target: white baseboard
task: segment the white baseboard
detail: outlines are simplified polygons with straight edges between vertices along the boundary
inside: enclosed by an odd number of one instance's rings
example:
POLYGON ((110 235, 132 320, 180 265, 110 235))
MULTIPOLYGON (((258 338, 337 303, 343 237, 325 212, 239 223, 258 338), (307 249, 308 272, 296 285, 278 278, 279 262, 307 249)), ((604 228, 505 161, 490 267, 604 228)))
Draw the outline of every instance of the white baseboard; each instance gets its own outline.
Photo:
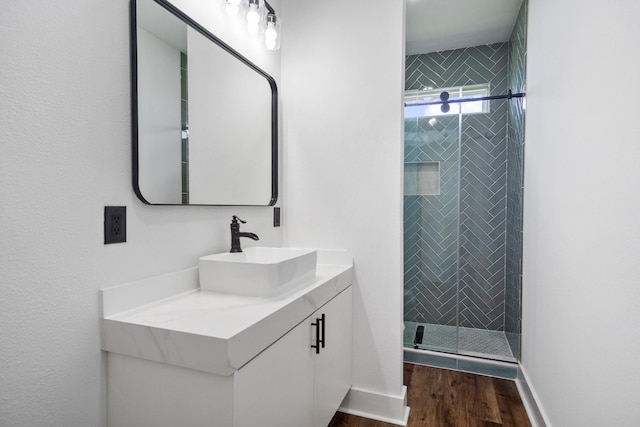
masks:
POLYGON ((523 366, 519 362, 518 367, 518 374, 516 380, 516 384, 527 413, 533 427, 552 427, 545 414, 534 390, 530 385, 529 378, 523 366))
POLYGON ((401 395, 397 396, 382 394, 367 390, 360 389, 352 387, 342 403, 338 411, 358 416, 385 422, 403 426, 407 425, 410 409, 406 406, 407 400, 407 387, 403 385, 401 395))

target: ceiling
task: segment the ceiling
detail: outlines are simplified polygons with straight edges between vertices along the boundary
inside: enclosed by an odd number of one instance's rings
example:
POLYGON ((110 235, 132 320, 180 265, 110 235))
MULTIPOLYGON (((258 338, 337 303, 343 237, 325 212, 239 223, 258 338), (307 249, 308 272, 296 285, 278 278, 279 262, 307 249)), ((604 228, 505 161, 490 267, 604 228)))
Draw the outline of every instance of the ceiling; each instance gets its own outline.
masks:
POLYGON ((406 0, 406 55, 432 52, 502 42, 509 40, 522 0, 406 0))

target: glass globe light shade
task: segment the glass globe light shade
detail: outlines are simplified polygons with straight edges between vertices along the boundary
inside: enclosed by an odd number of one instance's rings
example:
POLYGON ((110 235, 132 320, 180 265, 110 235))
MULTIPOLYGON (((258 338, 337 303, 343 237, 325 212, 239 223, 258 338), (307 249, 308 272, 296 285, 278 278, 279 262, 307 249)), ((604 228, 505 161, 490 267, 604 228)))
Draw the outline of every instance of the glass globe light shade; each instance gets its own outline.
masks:
POLYGON ((266 38, 265 41, 265 45, 266 49, 271 50, 275 50, 276 46, 276 40, 274 39, 270 39, 266 38))
POLYGON ((260 16, 258 10, 258 5, 256 4, 251 3, 249 6, 249 10, 246 15, 247 21, 250 24, 258 24, 260 19, 260 16))
POLYGON ((227 15, 230 16, 237 16, 239 13, 239 9, 240 9, 238 5, 230 4, 232 3, 227 3, 225 6, 225 10, 227 15))
POLYGON ((274 42, 278 35, 278 33, 275 27, 275 23, 269 22, 265 31, 264 36, 265 34, 265 39, 270 40, 274 40, 274 42))
POLYGON ((248 33, 254 35, 258 33, 259 31, 259 25, 260 24, 256 23, 249 22, 247 25, 247 29, 248 33))

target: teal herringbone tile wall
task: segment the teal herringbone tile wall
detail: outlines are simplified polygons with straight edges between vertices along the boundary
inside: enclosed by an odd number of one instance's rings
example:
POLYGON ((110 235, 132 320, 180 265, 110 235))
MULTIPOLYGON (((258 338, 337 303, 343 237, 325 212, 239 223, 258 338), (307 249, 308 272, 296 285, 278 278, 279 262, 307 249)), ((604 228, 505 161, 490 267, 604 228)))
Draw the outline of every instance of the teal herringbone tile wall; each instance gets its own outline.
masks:
MULTIPOLYGON (((491 101, 489 114, 439 117, 430 123, 428 118, 407 120, 405 124, 405 162, 439 161, 441 170, 441 193, 436 196, 405 196, 405 320, 504 331, 506 227, 507 167, 507 100, 491 101)), ((410 56, 406 60, 406 89, 434 88, 476 84, 490 82, 492 94, 502 94, 507 92, 509 47, 505 43, 410 56)))
POLYGON ((455 326, 457 313, 457 282, 459 187, 459 116, 446 116, 438 118, 437 122, 430 124, 428 118, 412 119, 405 120, 405 161, 410 162, 436 161, 440 163, 440 194, 427 196, 404 196, 404 259, 405 281, 405 320, 455 326))
POLYGON ((503 330, 504 324, 505 233, 506 219, 506 146, 507 114, 506 101, 493 101, 490 114, 463 116, 461 151, 459 276, 460 305, 459 310, 459 325, 465 327, 498 330, 503 330))
MULTIPOLYGON (((522 198, 524 183, 524 136, 525 122, 524 99, 512 99, 509 103, 508 118, 507 174, 507 217, 506 252, 507 250, 505 285, 505 330, 508 341, 515 357, 519 358, 520 349, 521 315, 522 259, 522 198)), ((526 37, 528 1, 524 0, 521 6, 512 34, 509 45, 509 84, 514 92, 526 92, 526 37)))

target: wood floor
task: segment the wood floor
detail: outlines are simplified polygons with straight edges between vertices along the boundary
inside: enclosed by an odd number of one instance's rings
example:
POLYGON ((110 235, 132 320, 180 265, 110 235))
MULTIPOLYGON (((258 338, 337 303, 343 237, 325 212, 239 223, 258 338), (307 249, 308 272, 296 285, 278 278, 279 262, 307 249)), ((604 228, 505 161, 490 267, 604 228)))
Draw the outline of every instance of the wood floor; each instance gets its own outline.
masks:
MULTIPOLYGON (((408 388, 408 405, 411 409, 408 423, 408 427, 531 427, 528 418, 514 382, 506 380, 472 374, 405 363, 404 368, 404 383, 408 388)), ((337 412, 329 427, 395 427, 393 424, 358 417, 337 412)))

